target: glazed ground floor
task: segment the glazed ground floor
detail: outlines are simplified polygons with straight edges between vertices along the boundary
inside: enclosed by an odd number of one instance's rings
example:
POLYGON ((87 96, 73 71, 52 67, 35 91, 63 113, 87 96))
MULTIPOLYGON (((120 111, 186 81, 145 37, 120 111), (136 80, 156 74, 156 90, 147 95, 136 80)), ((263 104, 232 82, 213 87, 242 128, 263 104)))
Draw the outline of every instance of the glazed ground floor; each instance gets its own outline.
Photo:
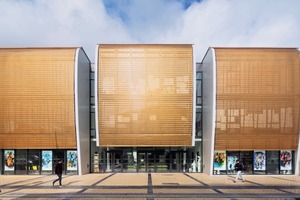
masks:
POLYGON ((40 174, 54 174, 54 166, 59 160, 63 159, 65 168, 64 174, 77 174, 78 168, 77 150, 65 150, 57 149, 49 150, 27 149, 2 149, 0 152, 1 158, 0 164, 1 174, 9 175, 40 174))
MULTIPOLYGON (((165 173, 170 172, 189 172, 202 173, 204 164, 202 161, 202 149, 201 142, 196 142, 195 147, 110 147, 102 148, 94 146, 91 150, 89 167, 91 173, 122 172, 122 173, 131 172, 161 172, 165 173)), ((237 159, 241 160, 245 167, 244 174, 270 175, 279 174, 285 175, 288 174, 295 174, 295 152, 291 150, 267 151, 263 150, 247 151, 214 151, 214 158, 213 175, 234 174, 234 165, 237 159)), ((69 150, 51 149, 53 150, 33 149, 1 149, 0 154, 2 158, 0 162, 1 174, 11 175, 32 174, 54 174, 54 164, 61 159, 64 159, 65 169, 65 174, 78 174, 78 153, 76 149, 69 150)))
POLYGON ((191 147, 108 147, 102 148, 98 147, 94 144, 92 144, 91 157, 91 172, 137 172, 202 172, 202 141, 196 141, 195 146, 191 147))
POLYGON ((244 174, 254 174, 263 175, 268 174, 272 175, 279 174, 295 174, 295 152, 291 150, 268 151, 264 150, 244 151, 227 151, 214 151, 214 174, 218 175, 219 174, 231 174, 235 173, 234 167, 236 160, 240 160, 244 166, 244 174))

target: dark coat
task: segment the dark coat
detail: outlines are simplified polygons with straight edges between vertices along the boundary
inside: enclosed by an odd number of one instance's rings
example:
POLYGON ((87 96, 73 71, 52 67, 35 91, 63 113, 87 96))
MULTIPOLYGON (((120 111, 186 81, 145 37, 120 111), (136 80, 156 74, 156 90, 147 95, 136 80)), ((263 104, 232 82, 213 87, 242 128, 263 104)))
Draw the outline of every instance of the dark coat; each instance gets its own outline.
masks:
POLYGON ((62 174, 63 170, 64 170, 64 166, 63 163, 59 162, 55 165, 54 170, 56 175, 57 174, 62 174))
POLYGON ((240 162, 238 163, 236 163, 235 166, 234 166, 236 171, 242 171, 244 167, 242 163, 240 162))

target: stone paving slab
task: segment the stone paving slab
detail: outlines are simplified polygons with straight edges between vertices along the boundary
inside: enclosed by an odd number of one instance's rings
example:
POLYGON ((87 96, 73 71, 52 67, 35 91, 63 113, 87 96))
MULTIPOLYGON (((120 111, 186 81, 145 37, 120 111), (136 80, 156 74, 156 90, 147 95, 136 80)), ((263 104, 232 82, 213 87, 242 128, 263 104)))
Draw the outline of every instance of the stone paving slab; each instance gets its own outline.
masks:
POLYGON ((184 189, 186 188, 182 189, 178 188, 174 189, 166 189, 156 188, 158 189, 153 189, 153 193, 156 194, 156 193, 159 194, 164 194, 162 193, 168 194, 172 193, 173 194, 177 194, 175 193, 182 194, 210 194, 217 193, 214 190, 210 189, 184 189))
POLYGON ((134 190, 130 188, 126 189, 106 189, 103 188, 99 189, 89 189, 84 192, 85 193, 96 193, 101 194, 99 193, 104 194, 116 194, 114 193, 123 194, 121 193, 126 194, 131 194, 129 193, 136 194, 145 194, 147 193, 147 189, 146 188, 144 189, 134 189, 134 190))
POLYGON ((140 199, 147 200, 155 200, 160 199, 164 200, 171 199, 173 200, 186 199, 190 200, 195 199, 219 199, 234 200, 261 199, 293 200, 300 199, 300 177, 293 175, 264 176, 258 175, 244 175, 246 182, 239 181, 236 183, 233 182, 235 176, 229 175, 220 175, 210 176, 199 173, 97 173, 99 174, 75 175, 64 175, 62 181, 64 186, 61 188, 57 186, 53 187, 51 182, 57 177, 54 175, 13 175, 9 176, 5 175, 0 175, 0 188, 2 191, 0 194, 0 199, 61 199, 101 199, 112 200, 129 199, 136 200, 140 199))
POLYGON ((195 180, 181 173, 153 173, 152 176, 152 184, 153 186, 172 185, 174 186, 179 185, 192 185, 194 186, 203 185, 195 180))
POLYGON ((125 186, 123 185, 130 186, 147 186, 148 184, 148 174, 146 173, 117 173, 112 176, 102 181, 98 184, 96 185, 101 186, 125 186))

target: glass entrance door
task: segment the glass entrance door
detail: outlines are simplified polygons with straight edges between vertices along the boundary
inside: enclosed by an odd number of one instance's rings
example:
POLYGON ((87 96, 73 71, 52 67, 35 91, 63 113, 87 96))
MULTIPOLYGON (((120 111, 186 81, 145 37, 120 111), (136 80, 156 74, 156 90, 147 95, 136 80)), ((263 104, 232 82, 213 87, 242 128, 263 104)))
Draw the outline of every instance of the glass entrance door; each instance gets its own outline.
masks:
POLYGON ((150 151, 148 152, 138 152, 138 172, 157 172, 159 166, 159 155, 154 151, 150 151))
POLYGON ((169 172, 168 158, 167 157, 165 151, 158 151, 157 153, 156 151, 155 162, 155 171, 158 172, 169 172))
POLYGON ((179 172, 183 170, 183 161, 184 151, 171 151, 162 148, 152 149, 133 149, 127 148, 129 149, 111 149, 105 153, 106 157, 104 164, 106 168, 104 171, 109 172, 168 172, 179 172))
POLYGON ((108 160, 106 160, 110 162, 107 162, 107 171, 120 172, 122 172, 123 168, 123 166, 122 151, 112 151, 108 152, 108 160))
POLYGON ((172 172, 178 172, 182 170, 182 152, 170 152, 170 160, 169 158, 170 163, 169 164, 171 173, 172 172))
POLYGON ((148 167, 147 166, 147 159, 148 161, 147 156, 148 155, 147 152, 138 152, 138 172, 146 172, 148 167))
POLYGON ((182 164, 183 157, 182 159, 183 153, 181 152, 171 152, 167 154, 163 151, 149 151, 145 152, 138 152, 138 172, 170 172, 170 171, 174 172, 178 172, 182 170, 182 164))

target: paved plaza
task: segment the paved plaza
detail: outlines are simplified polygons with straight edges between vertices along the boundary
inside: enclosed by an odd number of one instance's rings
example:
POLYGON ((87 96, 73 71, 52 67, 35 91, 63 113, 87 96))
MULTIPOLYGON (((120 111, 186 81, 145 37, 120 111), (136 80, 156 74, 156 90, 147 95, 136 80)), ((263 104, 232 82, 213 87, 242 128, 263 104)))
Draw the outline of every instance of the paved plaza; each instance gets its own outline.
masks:
POLYGON ((23 175, 25 176, 15 175, 10 176, 4 175, 0 175, 0 199, 102 199, 113 200, 122 199, 145 200, 163 200, 172 199, 176 200, 185 199, 229 199, 233 200, 238 199, 295 199, 300 198, 300 176, 290 175, 265 176, 255 175, 245 175, 246 182, 239 181, 236 183, 233 182, 234 176, 228 175, 209 176, 201 173, 105 173, 101 174, 73 175, 63 175, 63 187, 52 186, 52 181, 57 177, 54 175, 23 175))

